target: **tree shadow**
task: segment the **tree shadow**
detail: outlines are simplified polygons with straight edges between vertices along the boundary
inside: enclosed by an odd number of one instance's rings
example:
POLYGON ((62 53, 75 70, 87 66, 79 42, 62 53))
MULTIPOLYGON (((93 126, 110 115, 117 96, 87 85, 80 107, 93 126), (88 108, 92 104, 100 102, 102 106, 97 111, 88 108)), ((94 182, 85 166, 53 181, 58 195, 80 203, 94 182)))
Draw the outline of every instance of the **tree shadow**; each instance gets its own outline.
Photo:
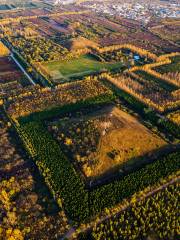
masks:
POLYGON ((105 173, 98 176, 99 177, 90 178, 86 180, 86 186, 89 190, 93 190, 93 189, 105 184, 112 183, 113 181, 118 180, 122 178, 131 173, 139 170, 147 165, 152 163, 159 159, 160 159, 173 152, 180 149, 180 144, 168 144, 170 145, 163 146, 142 156, 139 156, 134 158, 128 159, 126 163, 118 165, 105 172, 105 173))

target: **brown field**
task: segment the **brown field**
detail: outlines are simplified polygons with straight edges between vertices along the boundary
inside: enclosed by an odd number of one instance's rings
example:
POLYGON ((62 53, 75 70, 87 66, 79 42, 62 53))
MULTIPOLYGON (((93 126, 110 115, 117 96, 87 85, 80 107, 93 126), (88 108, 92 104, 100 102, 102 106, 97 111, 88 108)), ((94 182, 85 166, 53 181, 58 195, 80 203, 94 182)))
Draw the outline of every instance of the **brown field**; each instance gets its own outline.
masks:
POLYGON ((20 71, 13 60, 9 57, 2 57, 4 58, 0 58, 0 84, 3 83, 7 83, 12 81, 17 80, 23 76, 22 72, 20 71))
POLYGON ((0 58, 0 72, 2 73, 9 72, 17 70, 16 64, 14 63, 10 57, 2 57, 4 58, 0 58))
POLYGON ((24 86, 28 86, 29 84, 25 76, 18 67, 11 57, 10 56, 8 57, 4 57, 0 58, 0 98, 3 97, 7 97, 11 95, 11 94, 15 95, 18 94, 19 91, 22 91, 24 86))
POLYGON ((107 173, 112 169, 118 166, 136 165, 136 161, 143 161, 143 158, 137 158, 146 154, 150 154, 154 151, 157 150, 166 145, 166 142, 156 135, 154 134, 144 126, 134 117, 116 107, 108 106, 96 112, 86 115, 82 117, 59 121, 52 124, 50 128, 54 133, 61 145, 67 155, 75 160, 75 164, 78 164, 86 177, 95 177, 107 173))

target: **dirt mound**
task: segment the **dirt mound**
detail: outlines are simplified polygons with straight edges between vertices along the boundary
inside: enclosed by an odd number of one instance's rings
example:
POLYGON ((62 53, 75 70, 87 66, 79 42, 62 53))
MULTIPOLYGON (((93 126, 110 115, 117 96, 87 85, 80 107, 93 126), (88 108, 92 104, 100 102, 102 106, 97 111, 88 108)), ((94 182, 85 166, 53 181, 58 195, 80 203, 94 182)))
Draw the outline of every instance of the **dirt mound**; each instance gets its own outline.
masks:
POLYGON ((99 45, 96 42, 89 40, 83 37, 77 37, 79 38, 74 38, 69 41, 67 48, 70 50, 74 50, 87 48, 92 47, 96 47, 99 45))

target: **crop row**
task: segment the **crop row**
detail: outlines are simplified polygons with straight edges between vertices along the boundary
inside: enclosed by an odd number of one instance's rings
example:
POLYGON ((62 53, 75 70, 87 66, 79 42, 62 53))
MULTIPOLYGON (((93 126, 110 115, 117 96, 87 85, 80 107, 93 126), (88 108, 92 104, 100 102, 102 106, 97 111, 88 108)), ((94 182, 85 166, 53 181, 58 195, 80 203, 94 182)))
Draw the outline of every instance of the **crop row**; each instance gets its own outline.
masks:
POLYGON ((113 75, 106 73, 102 73, 100 76, 101 79, 105 79, 112 83, 117 87, 123 90, 132 95, 141 101, 160 112, 162 112, 167 111, 167 110, 176 108, 179 106, 180 102, 179 94, 175 94, 176 91, 172 92, 170 92, 165 89, 164 89, 157 84, 151 81, 147 80, 144 79, 133 73, 136 77, 137 79, 133 80, 131 76, 127 76, 120 74, 113 75))

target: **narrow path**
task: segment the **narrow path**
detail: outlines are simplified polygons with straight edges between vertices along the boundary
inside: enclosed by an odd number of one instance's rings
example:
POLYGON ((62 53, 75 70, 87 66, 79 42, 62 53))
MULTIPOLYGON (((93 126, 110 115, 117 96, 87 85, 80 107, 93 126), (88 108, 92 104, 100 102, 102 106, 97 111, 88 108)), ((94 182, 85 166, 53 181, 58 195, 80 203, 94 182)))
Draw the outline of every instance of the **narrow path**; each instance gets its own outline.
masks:
POLYGON ((11 52, 11 55, 10 55, 15 62, 21 70, 31 83, 31 84, 36 85, 36 84, 31 77, 22 66, 17 60, 11 52))
MULTIPOLYGON (((148 192, 145 196, 141 197, 137 200, 137 202, 141 202, 140 201, 147 198, 164 189, 170 185, 174 183, 179 181, 180 180, 180 176, 177 178, 173 179, 170 181, 158 187, 153 190, 148 192)), ((119 214, 127 209, 132 205, 130 203, 129 205, 122 208, 118 213, 109 215, 107 216, 101 217, 98 223, 95 224, 100 224, 105 221, 111 218, 111 217, 119 215, 119 214)), ((72 235, 76 232, 77 228, 75 227, 71 227, 67 233, 65 234, 63 238, 60 239, 64 240, 67 239, 71 239, 72 235)), ((92 228, 93 228, 94 223, 92 222, 87 228, 80 231, 78 232, 82 233, 87 231, 91 229, 92 228)))

